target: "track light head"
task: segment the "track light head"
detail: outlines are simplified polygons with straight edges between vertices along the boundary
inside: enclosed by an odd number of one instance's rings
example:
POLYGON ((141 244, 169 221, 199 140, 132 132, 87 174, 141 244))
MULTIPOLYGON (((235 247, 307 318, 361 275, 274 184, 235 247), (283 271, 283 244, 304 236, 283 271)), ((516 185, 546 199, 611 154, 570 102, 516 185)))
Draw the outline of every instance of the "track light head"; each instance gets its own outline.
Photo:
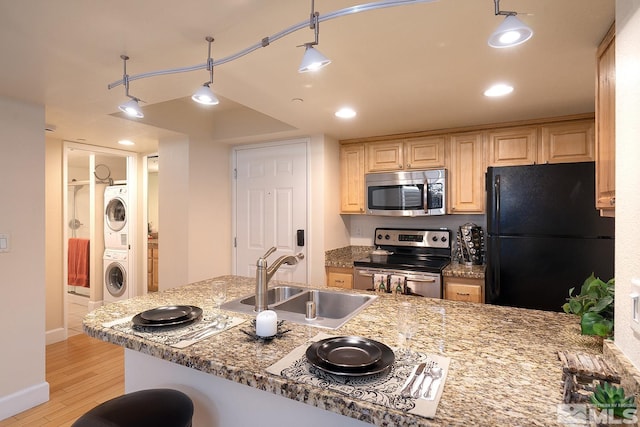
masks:
POLYGON ((305 46, 305 50, 302 61, 297 71, 301 73, 315 71, 331 63, 331 60, 326 57, 316 49, 314 48, 312 43, 308 43, 303 46, 305 46))
POLYGON ((192 96, 192 100, 198 103, 205 105, 216 105, 220 102, 213 92, 210 87, 209 81, 199 88, 192 96))
POLYGON ((131 117, 139 118, 143 118, 144 115, 138 103, 138 98, 132 98, 119 106, 119 109, 126 114, 131 117))
POLYGON ((514 13, 510 15, 507 15, 505 19, 491 35, 488 40, 488 45, 494 48, 504 48, 518 45, 523 43, 530 39, 533 34, 533 30, 516 17, 514 13))

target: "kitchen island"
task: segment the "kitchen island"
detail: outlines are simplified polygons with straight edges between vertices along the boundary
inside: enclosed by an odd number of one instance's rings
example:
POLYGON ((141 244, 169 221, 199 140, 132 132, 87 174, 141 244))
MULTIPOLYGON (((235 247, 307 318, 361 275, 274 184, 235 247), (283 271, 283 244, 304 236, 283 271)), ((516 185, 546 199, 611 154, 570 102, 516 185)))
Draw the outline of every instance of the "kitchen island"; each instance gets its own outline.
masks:
MULTIPOLYGON (((247 322, 185 348, 179 349, 121 331, 104 324, 159 306, 181 304, 203 307, 205 313, 213 309, 209 281, 204 281, 104 306, 88 314, 84 320, 84 330, 90 336, 125 347, 125 388, 127 392, 156 386, 180 389, 192 397, 196 406, 194 427, 217 425, 244 425, 254 419, 261 425, 335 425, 354 426, 370 424, 384 426, 408 425, 425 426, 482 425, 492 426, 541 425, 558 425, 557 410, 562 399, 561 366, 556 351, 563 350, 595 354, 602 353, 602 343, 597 338, 580 335, 577 318, 571 315, 480 304, 383 294, 338 330, 329 330, 286 322, 288 332, 281 338, 265 343, 251 339, 240 330, 251 328, 247 322), (411 301, 417 305, 420 329, 412 345, 416 351, 450 357, 449 371, 435 418, 429 419, 358 400, 320 387, 311 387, 267 373, 266 369, 320 332, 336 335, 357 335, 380 341, 390 346, 397 346, 396 311, 400 301, 411 301)), ((214 279, 229 282, 229 299, 252 294, 255 288, 253 278, 226 276, 214 279)), ((250 320, 251 316, 229 313, 250 320)))

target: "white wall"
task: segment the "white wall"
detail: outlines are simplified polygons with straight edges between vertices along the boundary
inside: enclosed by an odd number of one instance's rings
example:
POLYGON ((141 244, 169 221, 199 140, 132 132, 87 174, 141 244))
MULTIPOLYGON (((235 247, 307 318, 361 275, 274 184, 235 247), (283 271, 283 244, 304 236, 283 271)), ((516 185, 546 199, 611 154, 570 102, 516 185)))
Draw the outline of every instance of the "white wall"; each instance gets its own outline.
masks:
POLYGON ((0 233, 10 233, 10 253, 0 253, 0 325, 0 338, 3 350, 0 354, 0 419, 6 418, 45 401, 49 399, 49 389, 45 379, 45 145, 44 129, 45 121, 44 107, 0 98, 0 197, 2 209, 0 209, 0 233))
POLYGON ((640 335, 634 334, 631 328, 631 301, 629 297, 631 290, 630 282, 632 278, 640 278, 640 240, 638 236, 640 229, 640 193, 638 189, 640 182, 640 122, 638 118, 640 111, 640 0, 617 0, 616 5, 616 264, 615 345, 620 348, 636 367, 640 369, 640 335))

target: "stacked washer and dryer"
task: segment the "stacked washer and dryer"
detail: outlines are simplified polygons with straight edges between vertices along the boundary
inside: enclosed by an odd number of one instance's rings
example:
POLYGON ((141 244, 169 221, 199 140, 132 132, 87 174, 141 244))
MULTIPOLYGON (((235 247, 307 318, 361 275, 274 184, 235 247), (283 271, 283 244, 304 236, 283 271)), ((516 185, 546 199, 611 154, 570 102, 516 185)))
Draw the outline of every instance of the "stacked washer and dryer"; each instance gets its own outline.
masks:
POLYGON ((130 269, 128 256, 129 250, 128 229, 128 197, 127 184, 121 185, 111 185, 105 188, 104 197, 105 201, 104 238, 105 243, 104 262, 104 282, 103 299, 105 303, 128 299, 132 295, 128 278, 130 269))

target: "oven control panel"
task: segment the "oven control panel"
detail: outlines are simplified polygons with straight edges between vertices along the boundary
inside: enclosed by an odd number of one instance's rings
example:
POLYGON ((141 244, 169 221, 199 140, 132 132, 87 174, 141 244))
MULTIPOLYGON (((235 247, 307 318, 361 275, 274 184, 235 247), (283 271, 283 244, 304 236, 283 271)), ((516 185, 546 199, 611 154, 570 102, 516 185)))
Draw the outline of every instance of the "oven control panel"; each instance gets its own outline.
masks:
POLYGON ((375 233, 375 240, 374 244, 377 246, 402 246, 426 248, 451 248, 450 235, 449 229, 429 229, 422 230, 378 228, 375 233))

